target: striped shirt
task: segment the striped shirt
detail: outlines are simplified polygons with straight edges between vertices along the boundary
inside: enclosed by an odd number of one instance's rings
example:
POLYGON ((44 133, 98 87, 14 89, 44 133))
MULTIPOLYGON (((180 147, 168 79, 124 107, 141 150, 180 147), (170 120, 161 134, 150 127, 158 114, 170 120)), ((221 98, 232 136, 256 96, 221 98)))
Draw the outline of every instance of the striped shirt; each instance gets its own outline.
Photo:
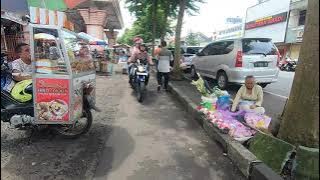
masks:
POLYGON ((163 73, 167 73, 170 72, 170 61, 174 60, 173 59, 173 57, 171 51, 169 51, 169 50, 165 48, 161 48, 161 50, 158 55, 158 71, 163 73))

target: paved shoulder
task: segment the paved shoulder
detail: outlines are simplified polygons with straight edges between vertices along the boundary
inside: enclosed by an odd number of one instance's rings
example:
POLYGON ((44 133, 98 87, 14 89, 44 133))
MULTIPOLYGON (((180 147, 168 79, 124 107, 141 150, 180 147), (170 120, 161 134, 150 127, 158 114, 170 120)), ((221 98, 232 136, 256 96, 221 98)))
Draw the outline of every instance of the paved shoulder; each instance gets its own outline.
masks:
MULTIPOLYGON (((223 156, 223 153, 219 146, 208 138, 200 127, 179 107, 179 103, 174 101, 170 94, 164 92, 158 93, 156 90, 155 78, 151 78, 146 99, 142 104, 138 103, 129 86, 123 95, 119 99, 119 106, 114 123, 112 123, 112 130, 106 141, 103 154, 101 158, 95 175, 95 179, 138 180, 149 180, 153 179, 162 180, 217 180, 221 179, 226 180, 243 179, 241 174, 227 157, 223 156)), ((125 83, 128 81, 117 78, 125 83)))

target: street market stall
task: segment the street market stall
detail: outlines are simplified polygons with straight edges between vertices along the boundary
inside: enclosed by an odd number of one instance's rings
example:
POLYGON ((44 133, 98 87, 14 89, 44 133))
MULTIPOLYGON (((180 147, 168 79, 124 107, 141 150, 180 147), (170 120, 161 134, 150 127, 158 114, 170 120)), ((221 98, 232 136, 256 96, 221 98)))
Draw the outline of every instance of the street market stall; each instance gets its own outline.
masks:
POLYGON ((128 65, 127 62, 129 58, 130 52, 130 48, 132 47, 126 44, 118 44, 113 46, 114 50, 116 53, 115 57, 116 61, 120 65, 122 69, 122 73, 125 74, 127 74, 128 65))
POLYGON ((204 115, 206 120, 210 122, 211 125, 219 129, 223 133, 228 134, 234 139, 238 141, 243 142, 251 138, 255 135, 257 131, 267 131, 269 125, 271 121, 271 118, 263 114, 259 114, 249 110, 245 111, 231 112, 229 111, 232 101, 227 91, 223 91, 215 87, 213 89, 207 90, 209 89, 204 80, 199 75, 199 79, 197 81, 193 81, 192 84, 196 86, 201 95, 202 102, 197 109, 204 115))
POLYGON ((5 52, 6 53, 8 57, 8 61, 12 61, 18 58, 16 53, 15 52, 15 48, 18 43, 27 42, 27 38, 25 34, 24 29, 23 27, 27 25, 27 19, 23 16, 10 12, 1 10, 1 52, 5 52))
POLYGON ((93 55, 94 61, 94 65, 96 69, 96 72, 102 72, 107 73, 108 71, 108 64, 110 64, 106 61, 109 60, 106 58, 104 53, 106 49, 108 46, 107 42, 104 40, 99 39, 92 36, 83 32, 78 33, 78 35, 83 38, 84 38, 89 41, 90 48, 93 55))
POLYGON ((89 84, 92 88, 91 97, 94 98, 95 88, 95 70, 89 48, 89 42, 86 40, 80 37, 75 33, 66 29, 55 26, 47 25, 37 25, 31 24, 30 27, 31 53, 33 64, 34 73, 33 77, 34 87, 34 98, 35 116, 36 122, 43 124, 72 124, 82 116, 83 110, 83 84, 89 84))

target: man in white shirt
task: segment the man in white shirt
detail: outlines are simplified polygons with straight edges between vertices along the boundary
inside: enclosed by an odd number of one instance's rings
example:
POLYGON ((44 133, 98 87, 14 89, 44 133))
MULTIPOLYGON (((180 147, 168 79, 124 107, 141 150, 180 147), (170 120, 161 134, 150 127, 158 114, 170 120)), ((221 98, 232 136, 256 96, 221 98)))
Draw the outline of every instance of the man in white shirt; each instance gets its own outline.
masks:
POLYGON ((162 41, 161 44, 161 49, 158 54, 157 56, 158 62, 157 68, 158 72, 157 71, 158 87, 158 91, 160 91, 162 83, 162 77, 164 77, 165 81, 164 87, 167 92, 168 88, 169 77, 170 67, 170 61, 174 60, 173 59, 172 53, 166 48, 167 44, 165 41, 162 41))
POLYGON ((17 45, 15 50, 19 57, 19 59, 14 60, 12 63, 12 75, 14 80, 19 82, 24 80, 31 79, 32 77, 32 69, 31 60, 30 49, 29 45, 24 43, 21 43, 17 45))

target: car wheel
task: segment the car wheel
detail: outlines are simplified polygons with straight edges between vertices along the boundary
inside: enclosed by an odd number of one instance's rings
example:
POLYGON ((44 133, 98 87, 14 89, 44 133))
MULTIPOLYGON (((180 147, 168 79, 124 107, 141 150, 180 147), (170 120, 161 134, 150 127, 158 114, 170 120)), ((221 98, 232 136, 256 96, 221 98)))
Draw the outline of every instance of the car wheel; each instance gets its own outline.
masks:
POLYGON ((227 88, 228 82, 228 78, 225 72, 220 72, 219 74, 218 72, 217 81, 218 87, 223 90, 225 90, 227 88))
POLYGON ((263 83, 259 84, 262 88, 264 88, 269 84, 267 83, 263 83))
POLYGON ((198 76, 196 70, 194 66, 191 66, 190 75, 191 73, 191 78, 196 79, 198 79, 198 76))

